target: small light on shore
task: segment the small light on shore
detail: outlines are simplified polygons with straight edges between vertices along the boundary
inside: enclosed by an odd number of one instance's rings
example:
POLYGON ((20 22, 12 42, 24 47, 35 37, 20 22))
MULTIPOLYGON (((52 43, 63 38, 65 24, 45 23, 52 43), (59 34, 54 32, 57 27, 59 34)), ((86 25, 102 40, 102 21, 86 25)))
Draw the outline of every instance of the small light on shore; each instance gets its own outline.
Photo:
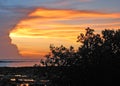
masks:
POLYGON ((11 78, 10 81, 16 81, 16 79, 15 78, 11 78))

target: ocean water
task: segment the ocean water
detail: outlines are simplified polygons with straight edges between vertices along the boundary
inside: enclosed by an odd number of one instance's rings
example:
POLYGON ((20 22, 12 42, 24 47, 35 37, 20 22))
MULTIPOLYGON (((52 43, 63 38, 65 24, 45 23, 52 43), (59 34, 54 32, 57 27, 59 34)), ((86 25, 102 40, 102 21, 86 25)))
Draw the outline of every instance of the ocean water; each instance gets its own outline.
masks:
POLYGON ((23 67, 34 66, 35 64, 39 65, 40 64, 40 60, 37 59, 33 60, 34 59, 30 60, 32 59, 19 60, 14 59, 12 60, 6 59, 8 60, 0 60, 0 67, 23 67))

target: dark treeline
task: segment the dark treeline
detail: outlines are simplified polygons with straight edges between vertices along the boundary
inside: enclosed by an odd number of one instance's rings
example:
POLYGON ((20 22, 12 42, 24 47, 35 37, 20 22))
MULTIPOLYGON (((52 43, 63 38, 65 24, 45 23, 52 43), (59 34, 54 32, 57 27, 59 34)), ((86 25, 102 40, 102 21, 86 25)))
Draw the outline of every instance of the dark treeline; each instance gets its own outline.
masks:
POLYGON ((40 63, 46 67, 58 67, 56 68, 62 67, 66 67, 68 68, 57 72, 62 72, 61 76, 61 79, 59 76, 59 79, 55 79, 56 81, 54 82, 58 82, 61 83, 66 81, 67 83, 71 83, 72 86, 86 85, 92 84, 95 85, 101 84, 102 85, 109 85, 113 84, 113 80, 116 81, 119 76, 120 71, 119 67, 120 63, 120 29, 116 30, 112 30, 106 29, 102 31, 101 30, 101 34, 96 34, 93 29, 90 29, 89 26, 86 30, 85 34, 81 33, 77 38, 77 42, 81 43, 80 44, 80 46, 76 51, 73 46, 71 46, 68 48, 62 45, 59 47, 55 47, 54 45, 50 45, 50 51, 52 52, 47 55, 46 56, 46 60, 41 60, 40 63), (65 76, 64 79, 62 77, 65 76))
MULTIPOLYGON (((120 29, 116 30, 105 30, 101 31, 101 34, 96 34, 93 29, 87 28, 85 33, 83 34, 82 32, 77 38, 77 42, 81 44, 80 45, 76 51, 73 46, 71 46, 68 48, 62 45, 59 47, 55 47, 54 45, 50 45, 50 50, 51 52, 47 55, 45 57, 46 59, 40 61, 41 67, 36 65, 33 66, 35 67, 31 67, 11 68, 7 67, 9 68, 3 67, 5 68, 0 68, 0 74, 7 75, 14 75, 18 74, 23 75, 27 75, 27 76, 36 80, 50 80, 50 83, 52 83, 48 86, 88 86, 92 85, 96 86, 100 85, 101 86, 105 85, 108 86, 113 86, 118 82, 119 84, 120 72, 120 29)), ((4 82, 5 83, 7 83, 6 78, 4 81, 4 79, 0 81, 0 84, 4 82)))
POLYGON ((65 66, 82 65, 86 66, 89 65, 110 65, 112 63, 117 64, 119 60, 120 56, 120 30, 103 30, 101 34, 95 34, 93 29, 87 28, 85 34, 81 33, 77 38, 77 42, 80 42, 80 47, 76 51, 73 46, 70 46, 70 48, 66 48, 66 47, 62 45, 59 47, 55 47, 54 45, 50 45, 50 50, 52 52, 47 55, 46 56, 46 60, 41 60, 41 62, 40 63, 45 66, 65 66))

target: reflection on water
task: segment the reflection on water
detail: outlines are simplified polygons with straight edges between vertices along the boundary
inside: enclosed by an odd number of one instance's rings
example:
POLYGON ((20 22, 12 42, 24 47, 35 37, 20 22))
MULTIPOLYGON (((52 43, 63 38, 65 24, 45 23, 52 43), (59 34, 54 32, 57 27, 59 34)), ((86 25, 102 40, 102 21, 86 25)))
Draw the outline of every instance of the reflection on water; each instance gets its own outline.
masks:
POLYGON ((33 66, 35 64, 40 64, 40 61, 39 63, 40 60, 0 60, 0 67, 20 67, 29 66, 33 66))

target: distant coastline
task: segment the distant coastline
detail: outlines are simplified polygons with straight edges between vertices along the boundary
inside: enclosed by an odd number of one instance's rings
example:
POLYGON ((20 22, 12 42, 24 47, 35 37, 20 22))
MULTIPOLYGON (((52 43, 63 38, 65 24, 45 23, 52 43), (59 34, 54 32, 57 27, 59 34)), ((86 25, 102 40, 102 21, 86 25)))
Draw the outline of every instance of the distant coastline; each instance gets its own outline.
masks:
POLYGON ((20 60, 16 61, 18 60, 0 60, 0 63, 10 63, 23 62, 39 62, 36 60, 25 60, 27 61, 22 60, 18 61, 20 60))
POLYGON ((32 66, 36 64, 39 64, 40 62, 40 60, 36 59, 32 60, 34 59, 20 59, 22 60, 18 59, 5 59, 7 60, 3 59, 5 60, 0 60, 0 67, 23 67, 28 66, 26 67, 31 66, 32 66))

